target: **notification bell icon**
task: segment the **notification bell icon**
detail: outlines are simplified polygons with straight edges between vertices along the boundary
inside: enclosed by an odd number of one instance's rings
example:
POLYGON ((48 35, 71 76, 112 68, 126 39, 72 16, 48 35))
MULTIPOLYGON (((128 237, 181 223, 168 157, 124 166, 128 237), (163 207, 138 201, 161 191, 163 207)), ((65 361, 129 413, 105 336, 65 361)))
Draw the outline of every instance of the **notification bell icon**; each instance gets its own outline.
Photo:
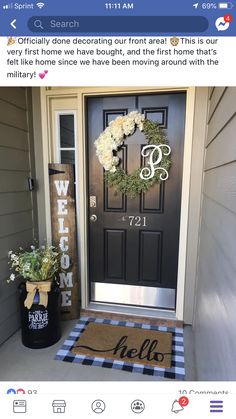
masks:
POLYGON ((178 400, 175 400, 172 405, 172 407, 171 412, 175 413, 179 413, 180 411, 184 410, 182 406, 180 405, 178 400))

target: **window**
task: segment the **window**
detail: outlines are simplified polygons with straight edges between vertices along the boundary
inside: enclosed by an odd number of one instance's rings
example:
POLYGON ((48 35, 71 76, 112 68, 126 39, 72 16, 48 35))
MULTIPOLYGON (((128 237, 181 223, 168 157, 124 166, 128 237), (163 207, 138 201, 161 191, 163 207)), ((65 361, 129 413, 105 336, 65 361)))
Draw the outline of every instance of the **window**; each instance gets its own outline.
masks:
POLYGON ((66 113, 62 112, 58 114, 59 141, 59 162, 63 164, 75 164, 75 113, 70 112, 66 113))

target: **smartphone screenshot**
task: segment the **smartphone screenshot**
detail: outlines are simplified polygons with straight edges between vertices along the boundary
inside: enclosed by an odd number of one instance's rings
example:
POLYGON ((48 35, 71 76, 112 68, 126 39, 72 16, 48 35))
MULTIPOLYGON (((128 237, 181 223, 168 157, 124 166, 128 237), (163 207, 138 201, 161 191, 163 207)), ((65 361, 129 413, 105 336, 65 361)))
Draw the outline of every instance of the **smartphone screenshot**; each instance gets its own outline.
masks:
POLYGON ((43 1, 0 2, 0 341, 0 414, 4 419, 21 418, 118 418, 169 419, 177 417, 232 419, 236 390, 236 257, 236 75, 236 2, 170 1, 138 0, 114 2, 103 0, 80 2, 43 1))

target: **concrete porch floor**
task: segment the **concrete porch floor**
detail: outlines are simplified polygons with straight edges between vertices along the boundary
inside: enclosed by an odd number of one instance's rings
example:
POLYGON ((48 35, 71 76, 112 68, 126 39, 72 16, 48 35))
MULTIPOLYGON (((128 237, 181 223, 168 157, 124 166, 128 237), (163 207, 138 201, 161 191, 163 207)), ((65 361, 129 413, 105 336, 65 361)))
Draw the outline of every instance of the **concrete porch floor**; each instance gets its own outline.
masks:
MULTIPOLYGON (((145 375, 92 366, 86 366, 78 364, 72 364, 65 362, 54 360, 55 354, 61 346, 63 342, 68 336, 77 321, 68 321, 62 323, 62 329, 63 331, 61 340, 56 344, 48 348, 35 350, 24 347, 21 342, 21 336, 19 331, 9 338, 5 343, 0 346, 0 381, 160 381, 164 378, 156 377, 152 377, 145 375)), ((185 325, 184 334, 186 381, 192 381, 196 380, 195 363, 192 328, 185 325)))

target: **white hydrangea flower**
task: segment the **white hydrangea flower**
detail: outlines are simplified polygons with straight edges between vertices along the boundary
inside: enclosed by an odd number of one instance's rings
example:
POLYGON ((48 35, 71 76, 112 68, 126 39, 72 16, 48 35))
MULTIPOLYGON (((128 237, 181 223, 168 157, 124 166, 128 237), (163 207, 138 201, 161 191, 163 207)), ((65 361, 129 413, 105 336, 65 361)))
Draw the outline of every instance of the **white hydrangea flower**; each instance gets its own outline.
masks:
POLYGON ((117 166, 118 165, 120 160, 119 157, 115 156, 114 156, 112 160, 112 164, 115 166, 117 166))
POLYGON ((125 121, 123 125, 124 133, 126 136, 131 135, 134 133, 135 129, 135 122, 132 120, 129 120, 125 121))
POLYGON ((145 117, 137 111, 132 111, 127 115, 118 117, 110 122, 108 126, 99 136, 94 143, 96 148, 96 154, 100 162, 106 171, 109 171, 113 173, 117 170, 116 167, 119 163, 119 158, 113 155, 114 151, 116 151, 123 143, 125 137, 133 134, 137 126, 142 132, 143 128, 143 122, 145 117))
POLYGON ((142 122, 140 122, 139 127, 140 131, 144 131, 143 130, 144 127, 142 122))

